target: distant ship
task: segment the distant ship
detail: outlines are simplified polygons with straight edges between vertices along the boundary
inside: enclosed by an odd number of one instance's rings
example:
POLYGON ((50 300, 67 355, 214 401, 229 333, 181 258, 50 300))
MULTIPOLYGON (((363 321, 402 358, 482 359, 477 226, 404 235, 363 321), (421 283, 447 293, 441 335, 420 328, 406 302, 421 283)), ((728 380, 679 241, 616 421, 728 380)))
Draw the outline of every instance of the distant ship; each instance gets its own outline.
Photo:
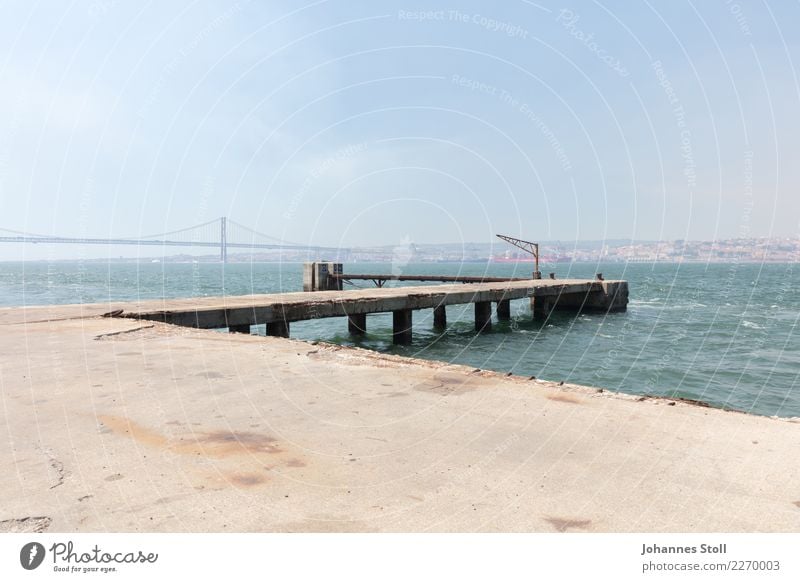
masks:
MULTIPOLYGON (((534 263, 535 261, 533 257, 519 256, 494 256, 490 258, 490 263, 534 263)), ((565 256, 541 256, 541 263, 568 263, 572 262, 572 258, 565 256)))
POLYGON ((534 257, 525 258, 527 257, 510 257, 498 256, 494 256, 490 258, 490 262, 495 263, 534 263, 534 257))

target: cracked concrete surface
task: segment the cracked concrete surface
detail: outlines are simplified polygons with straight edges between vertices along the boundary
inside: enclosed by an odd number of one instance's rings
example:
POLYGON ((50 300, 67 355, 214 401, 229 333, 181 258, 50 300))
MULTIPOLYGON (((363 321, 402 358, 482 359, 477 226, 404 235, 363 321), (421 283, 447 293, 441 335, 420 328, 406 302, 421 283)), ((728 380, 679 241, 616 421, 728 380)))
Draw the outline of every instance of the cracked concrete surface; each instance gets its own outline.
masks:
POLYGON ((66 473, 63 463, 53 456, 52 450, 48 449, 43 451, 47 457, 49 462, 49 466, 51 470, 52 484, 49 489, 53 489, 64 484, 66 473))

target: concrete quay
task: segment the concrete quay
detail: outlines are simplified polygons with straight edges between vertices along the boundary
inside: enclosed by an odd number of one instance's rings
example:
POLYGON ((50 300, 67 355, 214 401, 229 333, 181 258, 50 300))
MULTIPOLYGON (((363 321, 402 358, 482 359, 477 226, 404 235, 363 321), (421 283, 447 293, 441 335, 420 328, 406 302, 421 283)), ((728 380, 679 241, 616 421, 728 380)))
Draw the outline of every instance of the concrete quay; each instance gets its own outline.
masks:
POLYGON ((100 315, 119 304, 0 310, 0 415, 0 531, 94 532, 371 531, 644 532, 800 532, 800 466, 794 461, 800 446, 800 419, 780 420, 718 410, 677 401, 621 395, 597 389, 504 375, 453 365, 383 355, 358 349, 241 334, 231 334, 100 315))

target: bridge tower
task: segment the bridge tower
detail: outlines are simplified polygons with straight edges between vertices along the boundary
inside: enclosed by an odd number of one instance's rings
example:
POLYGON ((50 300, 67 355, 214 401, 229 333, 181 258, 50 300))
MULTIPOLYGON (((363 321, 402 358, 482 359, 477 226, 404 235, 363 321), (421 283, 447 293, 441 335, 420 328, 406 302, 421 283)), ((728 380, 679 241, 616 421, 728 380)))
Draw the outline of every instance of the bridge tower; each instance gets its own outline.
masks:
POLYGON ((227 230, 226 217, 220 217, 220 261, 223 263, 227 263, 227 230))

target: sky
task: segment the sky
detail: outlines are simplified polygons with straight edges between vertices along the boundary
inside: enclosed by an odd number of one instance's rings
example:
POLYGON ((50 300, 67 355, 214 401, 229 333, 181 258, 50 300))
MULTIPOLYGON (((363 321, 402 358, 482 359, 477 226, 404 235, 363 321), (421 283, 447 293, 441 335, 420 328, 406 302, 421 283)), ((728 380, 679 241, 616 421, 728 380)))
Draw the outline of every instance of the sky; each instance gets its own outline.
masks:
MULTIPOLYGON (((453 1, 125 2, 114 0, 0 3, 0 229, 64 236, 129 237, 182 229, 223 216, 276 238, 316 245, 391 245, 408 240, 421 243, 489 242, 497 232, 532 240, 665 239, 709 240, 742 237, 797 237, 800 230, 800 165, 793 160, 800 147, 799 3, 737 0, 612 2, 453 1)), ((0 260, 69 254, 67 249, 36 250, 37 245, 2 244, 0 260)), ((116 255, 118 250, 93 249, 89 253, 116 255)))

